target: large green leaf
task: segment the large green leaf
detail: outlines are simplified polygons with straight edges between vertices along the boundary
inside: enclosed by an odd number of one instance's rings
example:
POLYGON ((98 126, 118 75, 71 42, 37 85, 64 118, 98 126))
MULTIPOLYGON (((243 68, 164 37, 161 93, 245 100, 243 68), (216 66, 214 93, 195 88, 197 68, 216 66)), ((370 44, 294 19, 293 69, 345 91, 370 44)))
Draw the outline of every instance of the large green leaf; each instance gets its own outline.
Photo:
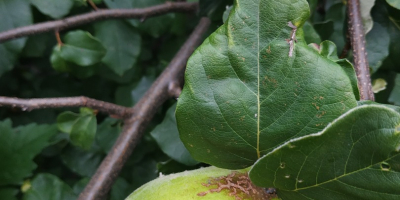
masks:
POLYGON ((151 135, 156 141, 163 152, 170 157, 176 161, 188 165, 194 165, 199 163, 191 157, 188 151, 183 144, 179 137, 178 129, 176 123, 175 114, 176 104, 175 104, 169 108, 164 119, 162 123, 158 125, 155 129, 151 131, 151 135))
POLYGON ((12 129, 11 120, 6 120, 1 122, 0 123, 0 160, 2 161, 0 165, 0 185, 15 184, 21 183, 24 178, 30 175, 37 166, 33 161, 33 158, 41 152, 49 143, 50 138, 58 132, 55 126, 42 125, 30 124, 12 129))
MULTIPOLYGON (((0 17, 1 21, 0 26, 0 32, 1 32, 19 27, 29 25, 32 23, 32 16, 28 0, 0 0, 0 17)), ((5 72, 12 69, 18 57, 18 55, 24 47, 27 38, 22 38, 20 39, 0 44, 0 76, 5 72)))
POLYGON ((52 199, 63 200, 75 200, 77 197, 73 192, 70 186, 69 186, 57 177, 53 175, 49 174, 39 174, 32 180, 31 184, 31 188, 24 194, 23 200, 43 200, 48 199, 48 200, 52 199))
POLYGON ((74 4, 74 0, 30 0, 33 5, 44 14, 56 19, 60 18, 68 14, 70 10, 73 6, 74 4))
POLYGON ((140 53, 141 45, 141 39, 140 35, 136 29, 125 22, 118 20, 110 20, 102 22, 95 24, 96 36, 102 43, 107 49, 107 53, 102 60, 103 64, 104 63, 116 73, 121 76, 125 73, 124 72, 132 68, 136 62, 138 57, 140 53))
POLYGON ((176 114, 181 139, 195 159, 223 168, 242 168, 252 165, 256 160, 276 147, 291 139, 320 131, 330 122, 351 108, 357 106, 352 83, 354 72, 350 77, 348 67, 342 67, 333 61, 326 55, 322 56, 316 51, 306 45, 300 28, 297 32, 297 41, 294 45, 293 57, 289 57, 289 45, 286 40, 290 37, 292 30, 288 25, 290 21, 297 26, 301 27, 309 15, 307 1, 287 0, 279 1, 237 0, 226 23, 214 33, 197 49, 188 62, 183 92, 179 98, 176 114))
POLYGON ((260 186, 277 188, 279 197, 283 199, 319 199, 374 200, 378 199, 393 200, 400 198, 400 128, 400 114, 391 108, 381 105, 365 105, 354 108, 334 121, 321 132, 294 139, 277 148, 259 160, 250 171, 250 177, 253 183, 260 186))

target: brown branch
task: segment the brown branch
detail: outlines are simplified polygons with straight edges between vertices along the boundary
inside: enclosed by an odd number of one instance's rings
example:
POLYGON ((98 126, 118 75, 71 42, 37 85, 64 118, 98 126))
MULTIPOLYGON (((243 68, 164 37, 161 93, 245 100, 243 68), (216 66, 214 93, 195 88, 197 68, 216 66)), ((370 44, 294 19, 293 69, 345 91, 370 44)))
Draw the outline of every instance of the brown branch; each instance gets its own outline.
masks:
POLYGON ((210 21, 208 18, 202 18, 200 22, 189 38, 177 53, 169 65, 153 84, 147 92, 133 108, 134 113, 131 118, 126 120, 123 131, 109 153, 103 161, 93 177, 91 179, 89 183, 79 197, 78 200, 94 200, 103 199, 106 195, 114 182, 127 159, 128 158, 139 141, 147 125, 151 120, 155 113, 164 102, 172 97, 168 89, 170 83, 178 80, 182 85, 183 81, 184 70, 189 57, 202 40, 202 36, 209 27, 210 21))
POLYGON ((29 111, 37 109, 52 108, 75 107, 87 107, 103 112, 107 113, 111 115, 116 116, 123 119, 128 118, 132 115, 132 108, 129 108, 106 102, 97 100, 82 96, 78 97, 53 98, 47 98, 25 99, 6 97, 0 96, 0 107, 6 106, 8 107, 19 108, 24 111, 29 111))
POLYGON ((374 96, 371 85, 370 74, 368 65, 367 56, 365 45, 365 37, 364 30, 361 17, 359 5, 359 0, 348 0, 349 27, 351 43, 352 45, 355 69, 358 81, 358 86, 360 93, 360 100, 374 100, 374 96))
POLYGON ((13 29, 0 33, 0 43, 10 40, 22 37, 56 30, 60 31, 69 28, 75 27, 80 25, 102 20, 108 19, 135 18, 141 19, 164 14, 172 12, 191 12, 195 11, 198 7, 198 3, 178 2, 167 2, 167 3, 160 5, 139 9, 106 9, 102 10, 100 9, 97 11, 85 14, 75 16, 59 20, 51 21, 13 29))

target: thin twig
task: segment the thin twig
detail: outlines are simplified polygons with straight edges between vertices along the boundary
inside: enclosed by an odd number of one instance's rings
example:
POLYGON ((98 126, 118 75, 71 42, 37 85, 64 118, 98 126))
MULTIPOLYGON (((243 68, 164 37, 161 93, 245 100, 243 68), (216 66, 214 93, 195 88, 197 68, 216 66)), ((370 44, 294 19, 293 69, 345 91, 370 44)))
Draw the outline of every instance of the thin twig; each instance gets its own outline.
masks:
POLYGON ((57 42, 57 44, 60 48, 63 44, 63 42, 62 41, 58 30, 56 30, 55 33, 56 38, 57 42))
POLYGON ((91 0, 87 0, 87 1, 90 5, 95 11, 99 10, 95 3, 91 0))
POLYGON ((164 14, 172 12, 192 12, 198 9, 198 3, 178 2, 169 2, 160 5, 139 9, 100 9, 97 11, 85 14, 75 16, 59 20, 51 21, 13 29, 0 33, 0 43, 10 40, 36 34, 41 33, 57 30, 60 31, 69 28, 75 27, 80 25, 102 20, 109 19, 117 19, 136 18, 141 19, 164 14))
POLYGON ((91 179, 89 183, 79 197, 78 200, 94 200, 103 199, 106 195, 114 182, 127 159, 130 155, 140 139, 147 125, 151 120, 155 113, 164 102, 172 97, 168 89, 171 82, 180 81, 180 86, 183 82, 184 68, 189 57, 202 40, 202 36, 209 27, 210 21, 208 18, 202 18, 200 22, 189 38, 177 53, 169 65, 153 84, 147 92, 133 108, 134 113, 131 118, 125 121, 124 129, 118 139, 109 153, 103 161, 93 177, 91 179))
POLYGON ((356 74, 357 74, 358 83, 358 87, 360 92, 360 100, 374 100, 374 96, 371 85, 370 74, 368 65, 367 56, 365 45, 365 37, 364 30, 361 17, 359 5, 359 0, 348 0, 349 27, 350 32, 350 36, 353 52, 354 61, 356 74))
POLYGON ((76 97, 52 98, 45 98, 23 99, 10 97, 6 97, 0 96, 0 107, 8 106, 7 107, 19 108, 23 111, 29 111, 39 109, 52 108, 75 107, 88 107, 99 111, 104 112, 117 117, 123 119, 129 118, 132 114, 132 108, 125 107, 110 103, 102 101, 89 98, 84 96, 76 97))

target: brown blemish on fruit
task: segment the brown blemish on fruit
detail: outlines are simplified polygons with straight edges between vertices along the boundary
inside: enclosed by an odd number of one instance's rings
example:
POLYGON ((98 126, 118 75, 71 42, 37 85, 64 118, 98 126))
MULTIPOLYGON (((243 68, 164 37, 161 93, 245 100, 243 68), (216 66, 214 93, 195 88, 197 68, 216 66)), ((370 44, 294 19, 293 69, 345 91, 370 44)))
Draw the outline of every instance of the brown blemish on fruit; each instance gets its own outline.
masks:
POLYGON ((207 183, 202 183, 203 186, 210 188, 212 188, 207 191, 201 192, 196 195, 199 196, 205 196, 208 194, 217 192, 226 191, 230 197, 231 196, 235 198, 235 200, 243 200, 247 199, 258 200, 269 200, 278 196, 274 193, 269 193, 263 188, 257 187, 251 182, 249 177, 247 173, 241 173, 234 171, 230 175, 214 178, 210 178, 207 183))

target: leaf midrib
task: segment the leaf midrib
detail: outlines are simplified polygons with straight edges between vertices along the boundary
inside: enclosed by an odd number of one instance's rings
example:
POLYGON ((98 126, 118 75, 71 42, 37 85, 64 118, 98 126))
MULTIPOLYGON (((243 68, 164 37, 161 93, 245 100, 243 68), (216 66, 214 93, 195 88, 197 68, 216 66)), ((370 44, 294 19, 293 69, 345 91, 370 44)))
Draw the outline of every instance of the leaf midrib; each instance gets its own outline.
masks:
POLYGON ((260 115, 260 5, 258 6, 258 10, 257 29, 258 29, 257 33, 258 35, 257 40, 257 71, 258 69, 257 74, 257 149, 256 149, 258 160, 260 157, 260 115))

